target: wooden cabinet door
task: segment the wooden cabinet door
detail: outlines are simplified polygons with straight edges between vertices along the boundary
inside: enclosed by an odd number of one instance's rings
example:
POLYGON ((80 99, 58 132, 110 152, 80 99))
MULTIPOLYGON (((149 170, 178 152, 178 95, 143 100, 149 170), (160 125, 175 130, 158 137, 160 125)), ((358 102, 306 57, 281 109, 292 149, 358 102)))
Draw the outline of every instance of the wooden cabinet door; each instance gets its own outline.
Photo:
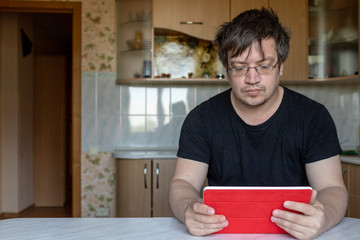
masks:
POLYGON ((197 1, 189 0, 153 0, 153 27, 173 30, 187 34, 198 38, 213 41, 218 28, 222 23, 230 21, 230 0, 195 0, 197 1), (189 24, 190 21, 194 24, 189 24))
POLYGON ((277 12, 279 19, 283 26, 291 28, 290 52, 288 58, 285 63, 283 75, 280 80, 293 81, 291 80, 298 81, 296 80, 303 81, 308 79, 308 42, 307 44, 308 36, 308 29, 307 25, 308 21, 308 0, 294 0, 290 1, 276 0, 269 0, 269 6, 274 9, 275 12, 277 12))
POLYGON ((151 160, 146 160, 122 159, 117 161, 117 184, 116 188, 117 192, 116 194, 117 198, 117 217, 151 217, 151 160))
POLYGON ((268 7, 268 0, 231 0, 231 20, 239 14, 247 10, 257 8, 255 9, 260 9, 263 7, 268 7))
POLYGON ((360 218, 360 169, 360 165, 348 164, 349 166, 349 185, 348 189, 349 195, 348 217, 360 218))
POLYGON ((176 161, 175 159, 160 159, 156 160, 153 160, 153 217, 168 217, 173 216, 168 203, 168 191, 171 180, 174 174, 175 169, 176 161))

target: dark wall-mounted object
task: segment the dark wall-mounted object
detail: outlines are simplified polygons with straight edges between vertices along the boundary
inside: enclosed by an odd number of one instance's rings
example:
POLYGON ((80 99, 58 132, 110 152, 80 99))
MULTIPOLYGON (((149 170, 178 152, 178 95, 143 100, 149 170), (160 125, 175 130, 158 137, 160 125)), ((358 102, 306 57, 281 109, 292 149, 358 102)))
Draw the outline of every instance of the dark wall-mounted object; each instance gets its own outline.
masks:
POLYGON ((25 57, 31 53, 32 47, 32 43, 23 29, 21 29, 21 37, 22 45, 23 57, 25 57))

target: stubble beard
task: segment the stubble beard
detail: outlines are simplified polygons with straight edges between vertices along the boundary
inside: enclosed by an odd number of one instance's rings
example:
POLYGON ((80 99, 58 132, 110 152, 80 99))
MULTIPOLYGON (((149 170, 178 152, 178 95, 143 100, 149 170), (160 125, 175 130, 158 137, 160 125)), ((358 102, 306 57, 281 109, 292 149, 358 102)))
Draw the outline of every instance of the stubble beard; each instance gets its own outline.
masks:
POLYGON ((258 107, 263 105, 267 102, 268 98, 266 96, 266 90, 267 90, 265 86, 255 86, 257 87, 250 86, 252 87, 248 87, 241 89, 240 90, 240 96, 235 96, 240 103, 247 107, 253 108, 258 107), (251 89, 259 89, 260 91, 260 93, 256 95, 250 95, 246 92, 249 90, 253 90, 251 89))

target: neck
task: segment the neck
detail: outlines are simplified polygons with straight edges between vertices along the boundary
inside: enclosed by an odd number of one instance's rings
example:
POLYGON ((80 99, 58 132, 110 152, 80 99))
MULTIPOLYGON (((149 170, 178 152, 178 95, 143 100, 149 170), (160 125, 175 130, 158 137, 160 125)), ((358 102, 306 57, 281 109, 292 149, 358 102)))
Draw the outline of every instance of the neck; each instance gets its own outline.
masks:
POLYGON ((284 89, 279 85, 277 89, 274 93, 267 101, 260 105, 256 106, 250 106, 243 103, 238 100, 237 101, 232 90, 231 95, 231 101, 234 108, 237 114, 242 118, 244 122, 250 125, 258 125, 263 123, 266 121, 276 112, 280 105, 283 97, 284 89))

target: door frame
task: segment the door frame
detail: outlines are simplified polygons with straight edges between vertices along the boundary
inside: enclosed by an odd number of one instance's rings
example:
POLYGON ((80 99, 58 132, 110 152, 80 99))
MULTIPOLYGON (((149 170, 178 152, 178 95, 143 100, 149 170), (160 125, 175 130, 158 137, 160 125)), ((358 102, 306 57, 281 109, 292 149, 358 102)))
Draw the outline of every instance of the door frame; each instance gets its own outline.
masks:
POLYGON ((27 13, 68 13, 72 14, 72 114, 71 147, 70 145, 72 172, 72 217, 81 217, 81 32, 81 15, 82 13, 81 2, 58 2, 36 1, 0 1, 0 12, 27 13))

